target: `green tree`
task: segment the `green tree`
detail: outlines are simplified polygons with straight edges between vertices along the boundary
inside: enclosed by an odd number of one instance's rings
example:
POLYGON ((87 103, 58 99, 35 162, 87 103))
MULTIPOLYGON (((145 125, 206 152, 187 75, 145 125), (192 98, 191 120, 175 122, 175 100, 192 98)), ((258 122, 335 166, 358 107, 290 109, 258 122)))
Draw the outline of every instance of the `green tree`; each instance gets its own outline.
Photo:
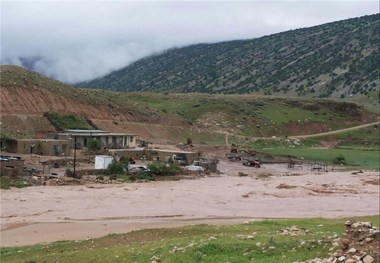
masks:
POLYGON ((96 139, 92 139, 90 140, 89 140, 87 144, 87 148, 91 151, 101 150, 100 149, 100 144, 96 139))
POLYGON ((335 164, 339 164, 340 166, 340 164, 345 165, 347 164, 345 157, 343 155, 339 155, 333 159, 333 163, 335 164))

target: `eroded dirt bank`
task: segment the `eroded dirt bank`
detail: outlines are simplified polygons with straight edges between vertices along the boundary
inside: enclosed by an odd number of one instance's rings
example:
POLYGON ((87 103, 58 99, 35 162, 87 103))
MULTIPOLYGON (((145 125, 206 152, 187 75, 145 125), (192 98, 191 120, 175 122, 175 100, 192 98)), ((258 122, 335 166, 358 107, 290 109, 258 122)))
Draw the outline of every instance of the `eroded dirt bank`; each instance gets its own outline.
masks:
MULTIPOLYGON (((379 174, 375 172, 367 172, 355 174, 348 172, 330 172, 326 173, 302 172, 286 174, 277 173, 277 176, 263 177, 252 176, 242 177, 224 175, 220 177, 208 177, 200 179, 163 182, 135 183, 116 185, 46 186, 31 187, 22 189, 1 190, 1 246, 13 246, 72 239, 81 239, 97 237, 112 233, 119 233, 149 227, 168 227, 200 223, 238 223, 249 219, 307 217, 344 217, 379 214, 379 174)), ((260 174, 266 171, 264 167, 260 174)))

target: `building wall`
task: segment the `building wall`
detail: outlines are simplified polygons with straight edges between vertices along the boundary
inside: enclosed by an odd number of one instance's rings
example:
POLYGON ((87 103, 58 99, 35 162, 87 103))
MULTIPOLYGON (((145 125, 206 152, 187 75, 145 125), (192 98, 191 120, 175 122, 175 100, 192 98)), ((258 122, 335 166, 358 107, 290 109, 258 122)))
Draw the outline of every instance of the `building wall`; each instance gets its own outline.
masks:
POLYGON ((68 141, 58 140, 43 140, 33 139, 27 140, 6 140, 4 144, 5 148, 5 151, 13 153, 31 154, 48 155, 54 156, 59 155, 59 156, 64 155, 68 156, 70 153, 70 146, 68 141))
MULTIPOLYGON (((96 140, 99 144, 102 150, 103 149, 114 149, 131 148, 135 148, 136 146, 136 140, 135 136, 128 135, 124 136, 116 135, 110 135, 104 134, 106 135, 88 136, 76 135, 76 141, 77 149, 81 149, 85 147, 87 147, 87 143, 92 140, 96 140)), ((74 139, 71 139, 71 147, 74 148, 74 139)), ((62 135, 58 137, 62 138, 62 135)))
POLYGON ((158 150, 160 151, 149 149, 143 149, 139 150, 131 149, 130 150, 126 149, 124 150, 114 151, 110 150, 110 153, 115 153, 120 157, 130 157, 136 160, 143 159, 143 158, 149 161, 159 160, 163 162, 167 162, 168 160, 173 158, 174 155, 180 155, 185 157, 186 159, 186 164, 190 164, 195 160, 199 158, 199 153, 195 152, 180 152, 172 151, 158 150))
POLYGON ((41 144, 36 140, 31 140, 29 141, 17 141, 17 153, 30 154, 36 154, 43 155, 41 147, 41 144))
POLYGON ((144 148, 140 150, 130 149, 123 149, 125 150, 120 150, 114 151, 116 150, 112 150, 108 151, 113 155, 116 154, 120 157, 127 157, 131 158, 135 160, 139 160, 144 158, 144 157, 148 160, 146 157, 144 148))
POLYGON ((20 176, 23 174, 24 164, 24 160, 20 159, 22 158, 14 159, 10 159, 4 158, 5 160, 2 159, 0 162, 0 175, 3 176, 15 177, 20 176))
POLYGON ((126 146, 128 146, 130 148, 135 148, 136 146, 136 136, 128 135, 126 137, 126 146))

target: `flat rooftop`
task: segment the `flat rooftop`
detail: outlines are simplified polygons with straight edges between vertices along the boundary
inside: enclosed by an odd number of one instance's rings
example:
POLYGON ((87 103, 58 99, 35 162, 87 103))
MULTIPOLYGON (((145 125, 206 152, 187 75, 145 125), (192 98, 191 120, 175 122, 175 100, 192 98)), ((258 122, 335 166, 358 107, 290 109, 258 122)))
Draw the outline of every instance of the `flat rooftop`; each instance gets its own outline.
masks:
POLYGON ((128 152, 139 151, 145 151, 143 150, 153 151, 169 153, 174 153, 172 154, 178 153, 191 154, 198 153, 196 152, 184 151, 180 150, 164 149, 156 149, 137 147, 139 148, 121 149, 112 149, 108 150, 111 152, 115 152, 120 151, 120 152, 124 151, 128 152))
POLYGON ((57 133, 60 135, 64 135, 71 136, 75 135, 76 136, 99 136, 97 137, 106 136, 136 136, 136 134, 119 133, 107 132, 104 131, 98 132, 95 130, 83 130, 79 132, 74 131, 72 132, 68 132, 68 131, 61 133, 57 133))

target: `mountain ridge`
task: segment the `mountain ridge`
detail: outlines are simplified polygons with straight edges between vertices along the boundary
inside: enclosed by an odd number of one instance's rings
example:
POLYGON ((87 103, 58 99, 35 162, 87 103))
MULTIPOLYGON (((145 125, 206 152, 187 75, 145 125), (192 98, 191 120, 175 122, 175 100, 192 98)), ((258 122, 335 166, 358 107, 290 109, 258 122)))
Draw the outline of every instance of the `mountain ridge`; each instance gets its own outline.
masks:
POLYGON ((380 13, 344 20, 306 28, 297 29, 253 39, 243 40, 235 40, 210 44, 196 44, 186 47, 169 49, 162 53, 141 59, 119 70, 114 71, 107 75, 91 81, 79 83, 77 87, 100 88, 115 91, 142 91, 165 92, 190 92, 236 94, 256 93, 265 95, 276 94, 294 97, 322 97, 343 98, 353 96, 376 97, 376 91, 379 87, 379 49, 380 13))

